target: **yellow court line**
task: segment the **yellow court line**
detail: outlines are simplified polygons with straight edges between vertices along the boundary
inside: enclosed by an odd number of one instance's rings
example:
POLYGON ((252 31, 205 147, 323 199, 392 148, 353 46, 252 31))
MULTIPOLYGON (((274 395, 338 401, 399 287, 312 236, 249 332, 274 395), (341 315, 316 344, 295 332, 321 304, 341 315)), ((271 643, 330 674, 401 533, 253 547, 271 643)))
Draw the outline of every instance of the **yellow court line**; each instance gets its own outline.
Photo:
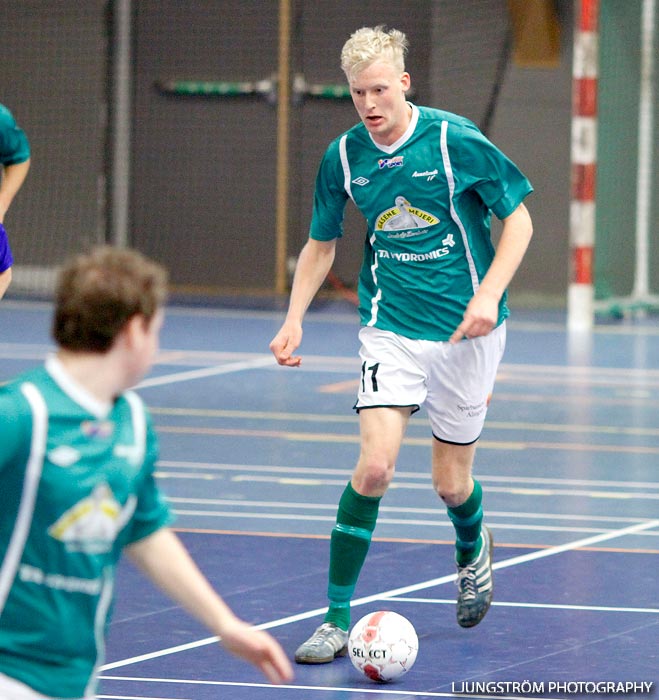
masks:
MULTIPOLYGON (((659 401, 653 398, 654 394, 650 391, 643 390, 643 395, 607 397, 596 395, 576 395, 569 397, 573 404, 580 406, 587 404, 594 404, 599 407, 608 406, 628 406, 659 407, 659 401)), ((493 394, 493 401, 500 402, 518 402, 543 404, 548 403, 558 403, 565 406, 566 400, 566 395, 523 394, 500 392, 495 390, 493 394)))
MULTIPOLYGON (((329 540, 330 534, 319 534, 255 531, 228 530, 224 529, 172 527, 174 531, 181 533, 260 537, 302 539, 329 540)), ((454 545, 454 540, 450 540, 415 538, 381 537, 373 536, 372 542, 383 542, 407 544, 454 545)), ((574 550, 589 552, 647 554, 654 555, 659 554, 659 550, 643 548, 622 548, 585 546, 574 550)), ((511 543, 497 541, 494 548, 527 549, 550 549, 556 545, 545 544, 511 543)))
MULTIPOLYGON (((354 414, 330 414, 257 411, 222 409, 212 409, 151 407, 150 412, 155 415, 186 417, 265 420, 295 422, 341 423, 357 425, 358 421, 354 414)), ((548 423, 543 422, 501 421, 490 421, 486 422, 489 428, 495 428, 501 430, 528 430, 536 432, 560 432, 586 434, 634 435, 655 437, 659 437, 659 428, 648 428, 629 426, 548 423)))
POLYGON ((356 392, 359 385, 359 379, 353 379, 339 382, 322 385, 316 390, 321 393, 351 393, 356 392))
POLYGON ((154 415, 212 418, 229 418, 286 421, 294 422, 296 421, 358 424, 357 418, 355 413, 335 414, 303 413, 260 411, 229 409, 211 409, 164 407, 150 407, 149 411, 154 415))
POLYGON ((487 421, 487 427, 505 430, 531 430, 537 432, 545 431, 552 432, 608 434, 613 435, 620 435, 659 436, 659 428, 646 428, 631 426, 594 425, 584 424, 574 424, 568 425, 562 424, 519 422, 487 421))
MULTIPOLYGON (((163 433, 247 437, 275 438, 297 442, 340 443, 352 444, 359 443, 359 435, 350 435, 331 433, 277 431, 271 430, 236 429, 178 426, 156 426, 157 431, 163 433)), ((619 445, 576 443, 521 441, 503 441, 479 440, 479 449, 515 450, 519 451, 531 449, 591 452, 605 452, 639 454, 659 454, 659 447, 636 445, 627 446, 619 445)), ((427 447, 431 442, 430 437, 418 438, 408 437, 404 439, 403 444, 407 445, 427 447)))
MULTIPOLYGON (((512 372, 503 372, 496 377, 496 386, 504 384, 542 386, 570 386, 606 388, 616 388, 628 390, 635 377, 599 378, 580 376, 565 378, 561 376, 539 376, 533 373, 526 375, 523 371, 518 373, 512 372)), ((360 379, 347 380, 320 385, 316 390, 321 393, 356 393, 360 379)), ((656 378, 636 377, 642 383, 635 386, 636 389, 641 388, 648 390, 659 385, 656 378)), ((499 394, 495 390, 495 395, 499 394)))

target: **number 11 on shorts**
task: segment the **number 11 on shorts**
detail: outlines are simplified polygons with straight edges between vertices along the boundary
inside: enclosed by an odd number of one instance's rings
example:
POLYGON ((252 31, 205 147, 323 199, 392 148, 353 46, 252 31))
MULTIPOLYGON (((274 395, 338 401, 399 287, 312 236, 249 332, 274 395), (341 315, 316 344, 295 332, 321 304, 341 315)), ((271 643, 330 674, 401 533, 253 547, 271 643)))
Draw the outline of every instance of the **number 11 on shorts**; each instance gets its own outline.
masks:
POLYGON ((363 362, 361 368, 361 376, 362 392, 366 391, 365 385, 366 377, 366 373, 370 371, 370 378, 373 392, 378 392, 377 373, 379 367, 379 363, 376 363, 367 368, 367 362, 363 362))

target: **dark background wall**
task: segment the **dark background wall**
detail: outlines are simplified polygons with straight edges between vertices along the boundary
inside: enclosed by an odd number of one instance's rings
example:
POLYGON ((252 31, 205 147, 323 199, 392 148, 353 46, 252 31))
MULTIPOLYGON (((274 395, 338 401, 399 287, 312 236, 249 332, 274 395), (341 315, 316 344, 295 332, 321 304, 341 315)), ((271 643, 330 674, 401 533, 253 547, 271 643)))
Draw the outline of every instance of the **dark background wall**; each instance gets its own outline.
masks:
POLYGON ((6 105, 29 136, 33 155, 31 172, 5 220, 16 262, 14 280, 36 287, 48 287, 52 280, 52 267, 72 250, 104 240, 106 204, 107 83, 109 46, 105 2, 92 0, 76 3, 41 0, 0 0, 0 102, 6 105))
MULTIPOLYGON (((276 137, 277 109, 266 96, 258 94, 226 97, 172 94, 161 88, 167 80, 256 81, 271 79, 277 70, 279 3, 275 0, 140 0, 132 4, 132 123, 129 243, 167 264, 179 289, 191 292, 272 292, 275 284, 276 137)), ((291 74, 301 76, 307 83, 344 84, 338 57, 343 42, 358 26, 384 24, 405 30, 411 45, 407 66, 413 78, 413 101, 458 112, 473 119, 527 173, 537 191, 526 201, 534 219, 536 237, 512 288, 512 299, 561 304, 567 282, 570 152, 572 1, 554 2, 560 33, 559 61, 551 67, 520 67, 514 60, 507 0, 334 0, 297 0, 292 6, 291 74)), ((115 40, 112 19, 115 3, 95 0, 74 3, 57 0, 0 0, 0 101, 8 106, 31 137, 34 167, 6 220, 17 263, 15 289, 48 287, 54 267, 69 253, 110 237, 108 183, 111 173, 111 69, 115 40)), ((350 100, 295 96, 291 104, 288 233, 288 255, 294 257, 306 238, 316 166, 328 141, 357 120, 350 100)), ((364 225, 350 209, 344 239, 340 244, 335 272, 349 284, 354 281, 362 249, 364 225)))

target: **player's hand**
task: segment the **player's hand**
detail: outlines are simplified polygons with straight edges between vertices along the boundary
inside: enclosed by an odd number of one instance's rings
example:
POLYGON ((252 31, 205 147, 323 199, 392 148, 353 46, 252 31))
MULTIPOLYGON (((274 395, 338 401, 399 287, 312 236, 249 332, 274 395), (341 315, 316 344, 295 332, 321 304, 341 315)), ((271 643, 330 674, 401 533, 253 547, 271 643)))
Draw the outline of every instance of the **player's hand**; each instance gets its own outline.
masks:
POLYGON ((302 329, 300 324, 286 322, 271 342, 269 346, 279 365, 295 367, 301 364, 302 356, 294 356, 293 354, 300 344, 302 339, 302 329))
POLYGON ((256 666, 272 684, 280 684, 291 681, 293 677, 293 672, 291 664, 280 645, 271 635, 264 631, 256 629, 238 619, 233 621, 222 630, 221 643, 229 652, 256 666))
POLYGON ((472 338, 486 335, 492 331, 496 324, 498 317, 498 305, 499 299, 480 290, 472 298, 465 311, 462 321, 448 341, 453 345, 459 342, 464 338, 472 338))

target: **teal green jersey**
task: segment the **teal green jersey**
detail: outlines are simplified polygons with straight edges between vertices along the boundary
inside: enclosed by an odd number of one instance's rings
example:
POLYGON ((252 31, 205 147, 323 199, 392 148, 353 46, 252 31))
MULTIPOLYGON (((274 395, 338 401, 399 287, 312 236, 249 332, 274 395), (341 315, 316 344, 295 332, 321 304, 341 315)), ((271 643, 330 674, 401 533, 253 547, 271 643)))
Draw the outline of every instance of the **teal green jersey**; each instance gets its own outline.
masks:
MULTIPOLYGON (((521 171, 468 120, 448 112, 412 105, 412 120, 405 134, 389 148, 376 144, 363 124, 358 124, 331 143, 322 160, 317 177, 310 237, 319 240, 331 240, 343 234, 343 214, 348 198, 352 199, 367 221, 363 263, 359 279, 359 311, 362 324, 394 332, 413 339, 447 341, 461 321, 467 305, 488 270, 495 253, 490 234, 491 213, 503 220, 512 213, 533 189, 521 171)), ((507 317, 506 294, 499 305, 499 324, 507 317)))
POLYGON ((12 114, 4 105, 0 104, 0 163, 4 165, 11 165, 21 163, 27 161, 30 157, 30 148, 28 140, 23 130, 19 128, 12 114))
POLYGON ((150 535, 169 521, 169 511, 155 484, 153 471, 157 453, 156 437, 142 401, 133 392, 126 392, 110 406, 102 406, 71 380, 54 356, 41 368, 24 375, 0 390, 0 671, 43 694, 64 698, 93 697, 97 667, 104 662, 104 641, 111 610, 115 568, 124 546, 150 535))

